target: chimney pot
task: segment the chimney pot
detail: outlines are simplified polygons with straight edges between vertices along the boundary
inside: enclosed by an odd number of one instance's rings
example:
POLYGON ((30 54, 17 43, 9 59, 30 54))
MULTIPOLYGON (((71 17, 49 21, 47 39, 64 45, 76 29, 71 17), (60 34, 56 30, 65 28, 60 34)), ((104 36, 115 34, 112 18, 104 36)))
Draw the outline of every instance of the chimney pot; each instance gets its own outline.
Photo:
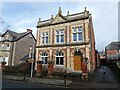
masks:
POLYGON ((31 29, 27 29, 27 32, 31 32, 32 34, 32 30, 31 29))

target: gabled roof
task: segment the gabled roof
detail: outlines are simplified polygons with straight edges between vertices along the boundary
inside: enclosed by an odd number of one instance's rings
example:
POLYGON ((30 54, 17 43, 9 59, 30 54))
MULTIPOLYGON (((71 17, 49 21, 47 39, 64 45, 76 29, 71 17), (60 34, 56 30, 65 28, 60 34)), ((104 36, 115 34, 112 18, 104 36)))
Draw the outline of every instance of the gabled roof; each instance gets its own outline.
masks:
POLYGON ((115 50, 120 50, 120 41, 115 41, 117 42, 111 42, 108 46, 107 44, 106 49, 115 50))
POLYGON ((32 32, 27 32, 19 33, 9 30, 8 30, 3 34, 2 35, 3 38, 4 36, 7 32, 14 38, 10 41, 17 41, 27 35, 31 33, 33 37, 35 40, 36 41, 35 37, 33 36, 32 32))
POLYGON ((90 12, 86 10, 86 7, 84 11, 84 12, 73 14, 70 15, 69 13, 65 16, 62 15, 62 12, 60 6, 58 12, 58 13, 53 19, 53 14, 51 18, 51 19, 41 21, 41 20, 40 18, 37 24, 37 27, 41 27, 45 26, 52 25, 56 24, 69 22, 79 20, 89 18, 89 16, 92 14, 88 13, 90 12), (64 19, 57 22, 53 23, 55 20, 58 21, 56 20, 57 18, 55 17, 61 17, 59 18, 64 19))
POLYGON ((3 38, 4 36, 7 32, 12 36, 15 37, 17 37, 18 33, 15 32, 10 30, 8 30, 3 34, 2 35, 3 38))

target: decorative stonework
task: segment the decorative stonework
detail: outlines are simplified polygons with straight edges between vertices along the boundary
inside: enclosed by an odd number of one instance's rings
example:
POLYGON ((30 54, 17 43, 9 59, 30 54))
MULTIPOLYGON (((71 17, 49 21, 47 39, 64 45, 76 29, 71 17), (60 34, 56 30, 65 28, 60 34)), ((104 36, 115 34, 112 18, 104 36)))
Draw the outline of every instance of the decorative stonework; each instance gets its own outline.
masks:
MULTIPOLYGON (((61 8, 59 8, 58 13, 54 18, 52 15, 52 18, 48 20, 42 21, 40 21, 37 27, 39 33, 40 35, 42 31, 43 32, 48 31, 49 33, 49 45, 44 46, 39 45, 37 51, 39 54, 37 55, 40 55, 41 51, 47 51, 49 56, 49 59, 55 61, 56 61, 56 51, 60 51, 61 50, 64 54, 64 65, 62 66, 58 66, 55 64, 54 63, 54 68, 57 70, 56 68, 62 68, 62 70, 67 69, 69 69, 69 72, 77 72, 77 71, 74 70, 74 55, 75 51, 81 51, 83 60, 85 58, 89 59, 88 60, 86 67, 87 65, 87 70, 91 70, 90 66, 91 67, 92 67, 91 64, 92 63, 95 61, 93 59, 92 61, 90 57, 94 58, 94 56, 90 54, 95 52, 95 47, 91 47, 91 46, 95 46, 94 39, 94 35, 92 23, 92 20, 90 19, 91 15, 86 9, 82 12, 80 13, 72 14, 68 13, 67 16, 64 16, 63 17, 61 8), (73 42, 73 36, 72 27, 81 27, 82 29, 83 40, 80 42, 73 42), (64 29, 64 43, 56 43, 56 30, 60 30, 58 29, 64 29), (92 39, 90 36, 90 32, 92 32, 91 37, 92 35, 92 39), (91 48, 93 49, 90 49, 91 48)), ((39 42, 39 39, 36 40, 39 42)), ((78 72, 82 72, 83 71, 78 71, 78 72)), ((86 64, 82 65, 85 66, 85 65, 86 64)))

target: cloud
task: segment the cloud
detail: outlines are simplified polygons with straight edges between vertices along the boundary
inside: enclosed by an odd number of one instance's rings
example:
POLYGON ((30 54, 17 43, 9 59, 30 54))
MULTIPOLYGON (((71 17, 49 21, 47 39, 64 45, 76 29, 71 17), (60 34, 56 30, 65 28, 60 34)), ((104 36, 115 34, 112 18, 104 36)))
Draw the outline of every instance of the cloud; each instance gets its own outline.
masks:
POLYGON ((22 32, 26 31, 27 28, 32 29, 35 36, 36 38, 36 25, 39 17, 40 18, 43 20, 51 18, 51 15, 56 15, 58 11, 58 7, 61 7, 63 15, 66 15, 68 10, 69 12, 70 10, 70 14, 78 13, 84 11, 84 7, 87 7, 87 11, 88 9, 92 14, 93 24, 95 35, 96 44, 96 48, 100 50, 104 48, 109 43, 118 39, 118 20, 117 16, 118 14, 118 10, 117 3, 115 2, 31 2, 18 3, 12 2, 14 3, 3 3, 2 7, 3 11, 3 16, 2 18, 9 24, 15 28, 12 29, 18 32, 22 32))

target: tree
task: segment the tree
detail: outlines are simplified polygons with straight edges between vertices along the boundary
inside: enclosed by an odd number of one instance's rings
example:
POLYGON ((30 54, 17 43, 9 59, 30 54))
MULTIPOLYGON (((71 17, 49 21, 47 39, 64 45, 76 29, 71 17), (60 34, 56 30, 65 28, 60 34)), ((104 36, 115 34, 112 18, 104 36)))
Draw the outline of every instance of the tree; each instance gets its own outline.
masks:
POLYGON ((12 25, 10 25, 6 22, 0 17, 0 33, 2 33, 7 30, 12 28, 12 25))

